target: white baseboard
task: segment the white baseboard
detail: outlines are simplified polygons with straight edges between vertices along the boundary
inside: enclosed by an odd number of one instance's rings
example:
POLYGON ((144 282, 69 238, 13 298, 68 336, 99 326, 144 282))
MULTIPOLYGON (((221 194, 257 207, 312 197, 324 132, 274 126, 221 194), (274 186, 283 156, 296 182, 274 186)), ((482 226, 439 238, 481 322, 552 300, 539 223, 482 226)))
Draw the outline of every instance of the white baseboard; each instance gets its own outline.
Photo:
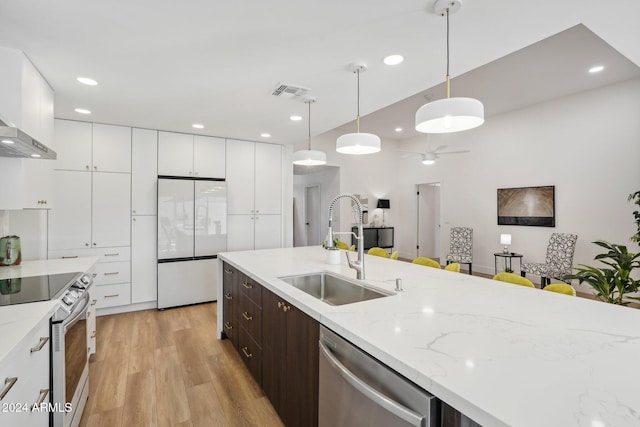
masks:
POLYGON ((114 314, 118 314, 128 312, 145 310, 150 309, 157 309, 157 301, 151 301, 147 302, 118 306, 102 308, 98 309, 95 316, 101 316, 114 314))

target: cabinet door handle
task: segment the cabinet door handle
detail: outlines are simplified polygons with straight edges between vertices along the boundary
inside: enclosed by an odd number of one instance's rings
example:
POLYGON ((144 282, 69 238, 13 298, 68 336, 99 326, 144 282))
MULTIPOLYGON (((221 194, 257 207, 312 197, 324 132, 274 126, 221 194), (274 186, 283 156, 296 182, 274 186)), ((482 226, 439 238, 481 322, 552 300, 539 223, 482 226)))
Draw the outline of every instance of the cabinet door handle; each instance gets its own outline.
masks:
POLYGON ((234 328, 233 327, 230 323, 231 322, 225 322, 225 324, 224 324, 226 329, 230 330, 234 328))
POLYGON ((98 169, 97 165, 94 165, 94 170, 97 170, 98 169))
POLYGON ((291 306, 287 305, 283 305, 283 308, 282 308, 284 312, 286 312, 290 310, 291 310, 291 306))
POLYGON ((85 165, 85 169, 88 170, 90 169, 89 165, 85 165))
POLYGON ((119 256, 119 253, 105 253, 104 256, 107 257, 115 256, 119 256))
POLYGON ((277 307, 279 308, 283 308, 281 307, 285 304, 283 302, 279 301, 278 303, 277 301, 277 307))
POLYGON ((117 297, 120 295, 118 294, 112 294, 110 295, 105 295, 104 298, 112 298, 117 297))
POLYGON ((40 406, 44 401, 48 395, 49 391, 49 389, 41 389, 39 393, 39 397, 36 403, 31 407, 31 411, 33 411, 36 407, 40 407, 40 406))
POLYGON ((247 358, 251 358, 253 354, 248 351, 248 347, 242 347, 242 351, 247 358))
POLYGON ((231 294, 227 293, 224 294, 224 295, 227 300, 232 300, 233 298, 231 294))
POLYGON ((102 274, 106 276, 109 275, 117 275, 120 273, 118 272, 107 272, 105 273, 102 274))
POLYGON ((0 390, 0 400, 2 400, 16 383, 18 379, 18 377, 7 377, 5 380, 5 386, 1 392, 0 390))
POLYGON ((97 299, 93 299, 90 304, 91 305, 93 306, 94 305, 97 303, 97 299))
POLYGON ((85 246, 89 246, 89 243, 85 243, 85 246))
POLYGON ((92 333, 91 337, 89 338, 95 338, 96 336, 96 332, 95 329, 92 333))
POLYGON ((60 258, 65 259, 74 259, 79 257, 76 255, 74 256, 63 256, 60 258))
POLYGON ((96 246, 97 245, 94 241, 93 245, 96 246))
POLYGON ((42 349, 49 340, 49 337, 41 337, 38 345, 30 349, 30 353, 38 352, 38 351, 42 350, 42 349))
POLYGON ((247 289, 251 289, 253 288, 253 284, 251 284, 245 281, 245 282, 242 283, 243 287, 245 287, 247 289))
POLYGON ((228 274, 233 274, 233 270, 229 269, 226 269, 225 267, 224 272, 228 274))
POLYGON ((249 313, 245 311, 245 312, 242 313, 242 316, 248 321, 252 320, 253 318, 249 313))

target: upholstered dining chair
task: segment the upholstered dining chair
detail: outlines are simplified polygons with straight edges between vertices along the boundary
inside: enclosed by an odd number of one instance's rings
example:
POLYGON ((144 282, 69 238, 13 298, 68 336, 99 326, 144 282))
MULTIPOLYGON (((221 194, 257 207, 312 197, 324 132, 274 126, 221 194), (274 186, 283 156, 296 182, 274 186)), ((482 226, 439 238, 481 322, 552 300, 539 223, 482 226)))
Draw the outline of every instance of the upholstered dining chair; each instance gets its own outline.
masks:
POLYGON ((350 246, 346 243, 340 240, 338 240, 337 247, 338 249, 342 249, 346 250, 355 251, 355 245, 352 245, 350 246))
POLYGON ((434 268, 441 269, 441 268, 440 264, 436 261, 432 259, 425 257, 417 257, 412 260, 412 263, 421 265, 434 268))
POLYGON ((576 292, 574 287, 570 285, 565 283, 554 283, 548 285, 543 288, 543 290, 548 291, 564 294, 574 296, 576 296, 576 292))
POLYGON ((469 268, 469 274, 472 275, 473 249, 473 228, 467 227, 452 227, 450 233, 450 251, 446 256, 446 263, 449 264, 453 263, 468 264, 469 268))
POLYGON ((578 236, 574 234, 558 233, 552 233, 547 248, 545 263, 532 263, 526 262, 521 264, 521 276, 525 278, 527 273, 540 276, 541 278, 541 287, 543 288, 550 283, 550 279, 556 279, 562 281, 564 276, 571 274, 575 247, 578 236))
POLYGON ((391 253, 390 258, 396 260, 399 258, 399 251, 396 250, 391 253))
POLYGON ((389 253, 385 250, 381 248, 377 247, 372 247, 374 248, 369 249, 367 253, 367 254, 381 257, 385 258, 389 258, 389 253))
POLYGON ((512 273, 502 272, 495 275, 492 280, 495 280, 515 284, 521 286, 535 288, 535 285, 528 279, 524 277, 512 273))
POLYGON ((444 268, 444 270, 456 272, 460 272, 460 264, 458 263, 449 263, 451 264, 447 264, 444 268))

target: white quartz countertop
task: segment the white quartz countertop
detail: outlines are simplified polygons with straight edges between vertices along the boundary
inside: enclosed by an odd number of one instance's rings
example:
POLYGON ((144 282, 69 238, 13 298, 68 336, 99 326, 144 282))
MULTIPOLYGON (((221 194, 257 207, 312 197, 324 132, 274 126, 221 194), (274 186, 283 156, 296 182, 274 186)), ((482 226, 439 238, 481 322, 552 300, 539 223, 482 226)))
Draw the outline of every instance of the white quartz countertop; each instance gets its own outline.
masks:
MULTIPOLYGON (((4 306, 0 306, 0 362, 12 353, 20 342, 24 338, 44 319, 52 316, 60 302, 56 301, 45 301, 4 306)), ((84 257, 84 258, 45 260, 23 261, 19 266, 0 267, 0 279, 4 279, 62 273, 89 271, 98 260, 98 257, 84 257)))
POLYGON ((355 271, 347 267, 344 257, 341 265, 326 264, 326 251, 319 247, 306 247, 223 253, 218 258, 228 262, 384 363, 484 426, 583 426, 592 427, 640 425, 640 310, 500 282, 367 255, 366 260, 366 283, 393 292, 396 278, 402 278, 404 291, 389 297, 340 306, 330 306, 282 281, 278 277, 329 270, 355 279, 355 271))

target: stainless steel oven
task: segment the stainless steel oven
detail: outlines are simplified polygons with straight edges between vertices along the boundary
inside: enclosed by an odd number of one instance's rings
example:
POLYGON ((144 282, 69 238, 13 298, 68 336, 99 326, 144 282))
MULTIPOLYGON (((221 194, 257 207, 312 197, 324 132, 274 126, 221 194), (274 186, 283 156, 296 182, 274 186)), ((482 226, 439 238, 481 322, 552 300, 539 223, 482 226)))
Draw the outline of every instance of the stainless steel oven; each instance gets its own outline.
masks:
POLYGON ((62 300, 61 308, 56 312, 52 320, 52 360, 53 400, 52 423, 54 427, 75 427, 79 424, 88 396, 89 349, 87 338, 86 312, 89 307, 90 295, 86 288, 91 284, 91 279, 87 276, 82 276, 69 290, 62 300))

